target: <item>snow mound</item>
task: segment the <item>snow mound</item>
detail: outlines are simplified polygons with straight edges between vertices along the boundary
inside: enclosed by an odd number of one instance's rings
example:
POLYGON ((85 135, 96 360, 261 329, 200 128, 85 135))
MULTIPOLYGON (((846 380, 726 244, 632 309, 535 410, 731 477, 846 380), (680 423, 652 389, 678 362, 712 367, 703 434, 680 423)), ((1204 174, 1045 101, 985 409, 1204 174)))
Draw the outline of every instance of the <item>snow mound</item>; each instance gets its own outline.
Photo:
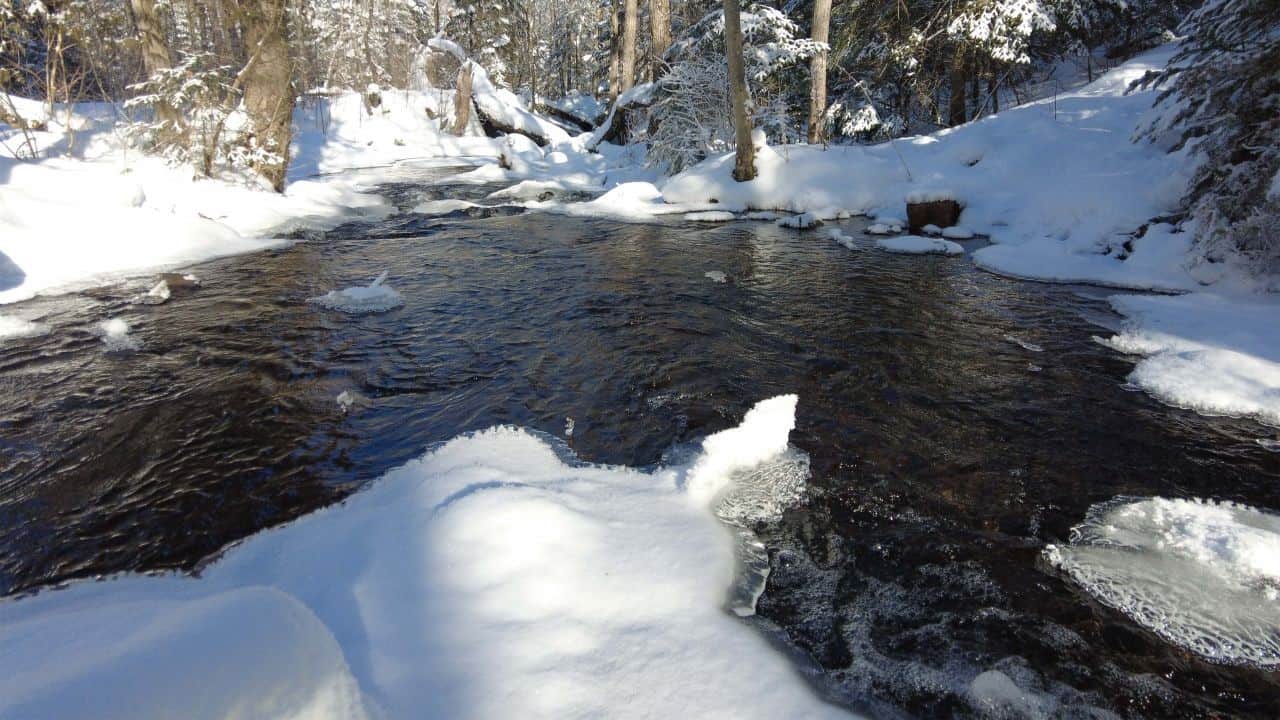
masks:
POLYGON ((975 237, 975 232, 961 226, 952 226, 942 229, 942 237, 954 240, 968 240, 975 237))
POLYGON ((1251 665, 1271 669, 1280 668, 1280 516, 1235 504, 1160 498, 1139 499, 1123 498, 1091 507, 1084 522, 1073 528, 1069 546, 1046 546, 1044 557, 1090 594, 1170 642, 1218 663, 1251 665))
POLYGON ((823 224, 817 213, 811 212, 805 212, 781 218, 776 221, 777 225, 788 228, 801 229, 807 229, 823 224))
MULTIPOLYGON (((513 707, 530 718, 664 717, 809 718, 849 716, 823 701, 770 641, 723 610, 735 563, 734 536, 715 518, 705 492, 731 491, 737 482, 793 487, 753 467, 785 465, 796 397, 786 396, 757 404, 740 427, 708 437, 693 466, 644 471, 564 462, 548 437, 505 426, 455 439, 390 473, 346 501, 249 539, 206 568, 200 576, 124 576, 0 603, 0 654, 15 671, 0 674, 0 717, 220 717, 413 718, 508 717, 513 707)), ((779 498, 753 491, 739 506, 746 515, 771 514, 779 498)))
POLYGON ((684 220, 699 222, 710 222, 714 223, 727 222, 736 219, 734 213, 726 211, 706 211, 690 213, 684 215, 684 220))
POLYGON ((941 239, 909 235, 907 236, 877 239, 876 246, 891 253, 906 254, 927 254, 960 255, 964 252, 962 246, 954 242, 941 239))
POLYGON ((0 340, 14 338, 33 337, 43 335, 49 331, 46 326, 33 322, 10 316, 0 315, 0 340))
POLYGON ((723 283, 727 282, 727 276, 723 271, 714 270, 703 273, 705 277, 717 283, 723 283))
POLYGON ((878 222, 866 227, 865 232, 872 235, 888 235, 900 233, 903 228, 899 225, 893 225, 878 222))
POLYGON ((403 298, 398 292, 389 286, 383 284, 388 273, 384 272, 368 286, 356 286, 328 292, 325 295, 309 298, 307 302, 319 305, 327 309, 340 311, 353 314, 384 312, 403 305, 403 298))
POLYGON ((97 330, 103 341, 108 352, 120 352, 138 350, 141 346, 137 340, 129 336, 130 327, 125 320, 118 318, 113 318, 99 323, 97 330))

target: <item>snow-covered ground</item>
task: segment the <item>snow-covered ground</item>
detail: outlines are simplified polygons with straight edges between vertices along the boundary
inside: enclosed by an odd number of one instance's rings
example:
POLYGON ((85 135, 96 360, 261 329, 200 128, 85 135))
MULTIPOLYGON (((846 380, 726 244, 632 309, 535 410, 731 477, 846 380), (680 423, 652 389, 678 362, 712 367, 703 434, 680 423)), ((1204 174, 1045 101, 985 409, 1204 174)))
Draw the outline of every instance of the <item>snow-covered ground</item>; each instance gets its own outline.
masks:
POLYGON ((795 499, 795 484, 740 487, 758 477, 749 469, 787 453, 797 397, 781 396, 759 403, 737 427, 708 437, 692 464, 653 471, 568 464, 546 440, 516 428, 498 428, 457 439, 390 473, 348 501, 248 539, 198 576, 126 576, 0 603, 0 655, 9 671, 0 676, 0 717, 199 718, 247 717, 390 718, 529 717, 566 718, 631 717, 809 718, 849 716, 818 698, 783 653, 724 609, 734 572, 734 536, 712 514, 718 497, 731 496, 735 513, 766 514, 795 499))
MULTIPOLYGON (((0 304, 23 300, 37 293, 74 289, 155 268, 181 266, 216 257, 255 251, 282 243, 273 237, 294 229, 330 226, 354 216, 379 214, 391 211, 378 196, 360 192, 364 187, 395 177, 397 162, 495 162, 507 147, 503 141, 477 136, 456 137, 441 131, 431 115, 448 109, 451 99, 437 91, 384 91, 382 106, 368 113, 359 94, 346 92, 326 100, 306 100, 295 113, 295 133, 288 185, 283 195, 264 191, 245 178, 194 179, 191 171, 130 150, 111 107, 103 104, 76 105, 69 124, 63 111, 56 113, 48 131, 33 133, 43 159, 23 162, 0 150, 0 304), (68 125, 76 129, 74 157, 67 157, 68 125)), ((19 103, 25 112, 42 113, 38 103, 19 103)), ((9 145, 15 148, 22 135, 5 133, 9 145)))

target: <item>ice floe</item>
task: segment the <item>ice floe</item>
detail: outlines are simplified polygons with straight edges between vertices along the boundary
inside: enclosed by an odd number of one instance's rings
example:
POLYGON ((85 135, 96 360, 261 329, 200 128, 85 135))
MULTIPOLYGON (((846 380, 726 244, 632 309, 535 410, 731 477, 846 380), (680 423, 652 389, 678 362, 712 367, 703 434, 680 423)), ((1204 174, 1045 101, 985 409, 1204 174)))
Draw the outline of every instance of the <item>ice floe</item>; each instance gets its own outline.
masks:
POLYGON ((1099 601, 1116 609, 1169 642, 1192 651, 1209 660, 1229 664, 1247 664, 1270 669, 1280 668, 1280 515, 1236 504, 1157 498, 1123 498, 1093 506, 1082 523, 1072 530, 1070 545, 1048 545, 1043 552, 1049 563, 1099 601))
POLYGON ((928 254, 959 255, 963 254, 963 247, 954 242, 941 239, 909 235, 905 236, 877 239, 876 246, 891 253, 908 254, 928 254))
POLYGON ((389 273, 384 272, 368 286, 356 286, 328 292, 325 295, 309 298, 308 302, 333 310, 354 314, 384 312, 403 305, 403 299, 397 291, 384 283, 389 273))

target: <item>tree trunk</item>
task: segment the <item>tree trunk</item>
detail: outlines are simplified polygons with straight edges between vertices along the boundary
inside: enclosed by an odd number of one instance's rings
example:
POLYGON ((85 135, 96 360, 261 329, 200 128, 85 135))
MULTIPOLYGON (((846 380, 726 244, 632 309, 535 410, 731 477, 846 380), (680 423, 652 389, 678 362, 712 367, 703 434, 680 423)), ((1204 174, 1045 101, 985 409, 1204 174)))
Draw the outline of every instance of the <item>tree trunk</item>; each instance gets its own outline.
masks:
POLYGON ((154 0, 131 0, 132 9, 139 33, 143 63, 148 77, 153 76, 157 71, 172 68, 172 58, 155 4, 154 0))
POLYGON ((469 123, 472 100, 472 63, 468 61, 463 63, 458 76, 455 98, 455 116, 453 128, 453 135, 463 136, 469 123))
POLYGON ((619 92, 625 92, 631 88, 635 82, 636 51, 638 28, 638 0, 624 0, 624 9, 622 37, 620 77, 619 92))
POLYGON ((963 50, 957 47, 951 63, 949 79, 950 83, 949 114, 948 122, 951 127, 966 123, 966 76, 963 50))
MULTIPOLYGON (((828 52, 824 50, 814 54, 810 61, 811 81, 809 101, 808 135, 807 139, 810 144, 824 143, 825 127, 827 71, 828 52)), ((831 0, 815 0, 811 36, 815 42, 828 43, 831 8, 831 0)))
POLYGON ((654 80, 660 78, 665 70, 664 56, 671 43, 671 13, 670 0, 649 0, 651 43, 653 58, 652 76, 654 80))
POLYGON ((752 128, 747 108, 748 100, 748 90, 745 77, 742 34, 741 33, 739 0, 724 0, 725 33, 729 83, 732 103, 732 112, 735 131, 736 154, 733 178, 741 183, 755 178, 754 149, 751 136, 752 128))
POLYGON ((616 100, 619 94, 619 90, 621 70, 621 57, 622 45, 620 16, 621 10, 621 0, 612 0, 609 8, 610 14, 610 50, 608 75, 609 97, 611 101, 616 100))
POLYGON ((241 73, 244 92, 243 101, 258 148, 269 155, 254 162, 254 169, 270 182, 275 191, 283 191, 288 162, 294 94, 291 84, 291 67, 287 36, 286 0, 251 0, 245 4, 244 27, 245 46, 250 58, 241 73))

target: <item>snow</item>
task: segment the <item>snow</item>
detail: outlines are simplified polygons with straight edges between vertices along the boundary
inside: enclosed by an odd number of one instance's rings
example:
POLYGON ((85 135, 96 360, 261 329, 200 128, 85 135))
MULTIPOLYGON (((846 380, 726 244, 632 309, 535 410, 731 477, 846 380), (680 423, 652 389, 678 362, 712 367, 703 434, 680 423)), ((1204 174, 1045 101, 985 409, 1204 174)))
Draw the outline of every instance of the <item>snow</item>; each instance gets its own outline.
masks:
POLYGON ((872 224, 866 228, 865 232, 872 235, 887 235, 899 233, 902 231, 901 225, 892 225, 878 222, 872 224))
POLYGON ((400 306, 404 303, 402 296, 393 288, 384 284, 388 273, 384 272, 368 286, 355 286, 329 292, 321 296, 308 298, 307 302, 332 310, 336 310, 350 314, 359 314, 385 312, 400 306))
POLYGON ((445 215, 481 206, 477 203, 460 199, 447 198, 427 201, 420 203, 413 208, 413 212, 428 215, 445 215))
POLYGON ((1280 297, 1231 297, 1206 293, 1193 293, 1179 296, 1116 296, 1109 299, 1114 308, 1127 317, 1120 332, 1105 341, 1107 345, 1122 352, 1144 356, 1129 376, 1129 381, 1166 403, 1208 414, 1252 417, 1264 423, 1280 426, 1280 297))
MULTIPOLYGON (((15 671, 0 675, 0 717, 296 717, 341 718, 505 717, 516 707, 528 718, 679 717, 793 718, 848 717, 845 711, 823 702, 771 642, 725 611, 726 591, 734 578, 735 536, 713 516, 712 503, 760 466, 783 461, 794 420, 795 396, 762 401, 736 428, 708 437, 693 465, 641 471, 565 462, 549 438, 506 426, 455 439, 393 471, 347 501, 248 539, 193 578, 175 575, 123 576, 0 603, 0 654, 15 671)), ((762 513, 795 496, 792 481, 786 498, 761 497, 762 513)))
POLYGON ((1093 506, 1082 524, 1073 529, 1070 545, 1045 547, 1045 558, 1087 592, 1173 644, 1183 647, 1215 662, 1252 665, 1272 669, 1280 667, 1280 529, 1280 516, 1238 504, 1158 498, 1141 499, 1123 498, 1093 506))
POLYGON ((926 224, 920 229, 923 234, 930 236, 941 236, 943 231, 942 228, 934 224, 926 224))
POLYGON ((723 283, 727 282, 727 275, 722 271, 714 270, 704 272, 704 277, 705 277, 717 283, 723 283))
POLYGON ((957 200, 957 195, 953 190, 933 188, 935 189, 919 189, 908 192, 905 197, 905 202, 909 204, 919 204, 936 202, 951 201, 957 200))
POLYGON ((123 318, 112 318, 98 323, 97 330, 108 352, 120 352, 138 350, 141 346, 137 340, 129 335, 130 326, 123 318))
POLYGON ((683 218, 690 221, 715 223, 728 222, 737 218, 732 212, 716 211, 704 211, 700 212, 688 213, 683 218))
POLYGON ((876 246, 888 252, 902 254, 927 254, 960 255, 964 253, 963 247, 957 243, 942 239, 908 235, 896 237, 876 239, 876 246))
POLYGON ((953 226, 942 229, 941 233, 942 237, 954 240, 967 240, 975 237, 975 233, 961 226, 953 226))

